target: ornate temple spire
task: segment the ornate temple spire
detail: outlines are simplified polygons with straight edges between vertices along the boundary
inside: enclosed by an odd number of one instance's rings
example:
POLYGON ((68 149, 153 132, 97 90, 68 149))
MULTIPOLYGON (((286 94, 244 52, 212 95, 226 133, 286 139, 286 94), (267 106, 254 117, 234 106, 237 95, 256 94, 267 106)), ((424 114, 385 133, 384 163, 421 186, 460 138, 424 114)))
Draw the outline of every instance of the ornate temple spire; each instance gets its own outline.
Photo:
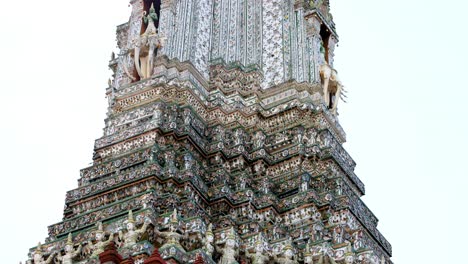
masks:
POLYGON ((346 135, 337 118, 344 87, 333 65, 335 47, 338 40, 328 1, 252 0, 131 0, 132 12, 128 22, 117 27, 118 53, 111 56, 110 67, 113 73, 106 90, 109 106, 103 135, 95 141, 92 165, 81 170, 78 186, 66 194, 64 217, 61 222, 50 225, 46 245, 31 249, 30 256, 34 263, 111 261, 115 263, 186 263, 193 261, 211 264, 256 263, 310 264, 315 263, 391 263, 392 246, 378 230, 378 219, 360 199, 365 193, 364 185, 354 171, 356 164, 343 146, 346 135))

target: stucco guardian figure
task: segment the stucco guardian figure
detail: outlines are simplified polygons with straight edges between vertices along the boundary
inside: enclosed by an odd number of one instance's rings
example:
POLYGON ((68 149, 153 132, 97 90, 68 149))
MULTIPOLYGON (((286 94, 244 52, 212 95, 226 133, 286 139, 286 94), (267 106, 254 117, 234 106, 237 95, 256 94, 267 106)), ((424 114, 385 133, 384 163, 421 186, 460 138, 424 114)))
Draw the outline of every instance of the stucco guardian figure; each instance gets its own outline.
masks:
POLYGON ((203 249, 208 256, 212 257, 213 251, 214 253, 214 248, 213 244, 214 240, 214 235, 212 229, 212 224, 210 223, 206 232, 205 237, 203 240, 203 245, 204 243, 203 249))
POLYGON ((250 253, 247 249, 246 254, 246 256, 252 260, 252 264, 266 264, 270 258, 270 257, 264 244, 262 233, 261 232, 258 236, 257 240, 255 243, 254 253, 250 253))
POLYGON ((281 254, 274 257, 275 263, 282 264, 299 264, 299 262, 297 260, 297 256, 295 256, 292 245, 291 241, 289 241, 283 248, 281 254))
POLYGON ((91 257, 96 257, 98 256, 105 251, 105 247, 114 239, 114 235, 110 234, 109 238, 105 241, 105 233, 103 229, 103 225, 102 222, 99 222, 96 224, 98 229, 95 234, 96 244, 92 245, 90 242, 90 244, 92 248, 92 253, 91 257))
POLYGON ((218 252, 222 254, 222 256, 218 263, 219 264, 236 264, 238 263, 235 258, 238 254, 237 245, 236 241, 234 228, 232 227, 229 232, 222 248, 217 246, 216 248, 218 252))
POLYGON ((33 255, 33 258, 34 262, 30 262, 29 260, 29 263, 40 264, 47 264, 52 263, 53 258, 54 260, 55 253, 53 253, 45 260, 43 260, 43 256, 44 254, 41 249, 42 247, 41 243, 38 243, 38 245, 33 255))
POLYGON ((119 239, 123 240, 124 242, 124 247, 131 247, 136 244, 139 238, 146 230, 150 222, 146 221, 145 221, 143 225, 140 229, 136 230, 135 229, 135 221, 133 216, 133 212, 130 210, 128 214, 128 218, 126 222, 126 228, 127 232, 123 233, 121 230, 119 233, 119 239))
POLYGON ((170 217, 169 229, 168 231, 160 232, 156 227, 155 229, 155 233, 160 236, 166 238, 165 244, 160 247, 162 248, 169 245, 174 245, 183 250, 183 248, 180 243, 181 239, 187 237, 178 233, 177 230, 179 225, 178 214, 176 209, 174 209, 174 210, 170 217))
POLYGON ((64 249, 65 253, 65 255, 58 254, 57 259, 63 264, 72 264, 74 263, 73 260, 75 258, 80 254, 82 249, 82 245, 78 245, 80 246, 75 250, 74 249, 74 245, 72 239, 72 235, 73 234, 69 233, 66 245, 64 249))

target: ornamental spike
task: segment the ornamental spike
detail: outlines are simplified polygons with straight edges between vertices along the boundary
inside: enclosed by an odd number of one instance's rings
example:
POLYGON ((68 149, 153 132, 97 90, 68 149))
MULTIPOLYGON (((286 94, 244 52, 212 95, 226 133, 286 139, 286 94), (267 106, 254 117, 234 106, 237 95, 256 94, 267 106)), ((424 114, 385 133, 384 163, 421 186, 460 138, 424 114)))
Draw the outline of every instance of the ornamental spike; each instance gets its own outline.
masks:
POLYGON ((134 219, 132 210, 129 210, 128 215, 128 223, 134 223, 135 221, 134 219))
POLYGON ((68 234, 67 243, 65 244, 69 245, 73 245, 72 233, 70 233, 68 234))

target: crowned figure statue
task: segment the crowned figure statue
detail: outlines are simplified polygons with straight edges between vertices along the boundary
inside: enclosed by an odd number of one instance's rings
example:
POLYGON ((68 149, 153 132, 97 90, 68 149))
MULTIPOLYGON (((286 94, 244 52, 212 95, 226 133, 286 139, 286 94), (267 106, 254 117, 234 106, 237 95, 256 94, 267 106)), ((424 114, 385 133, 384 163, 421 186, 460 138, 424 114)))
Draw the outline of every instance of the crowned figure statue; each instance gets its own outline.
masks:
POLYGON ((124 241, 124 247, 130 247, 136 244, 139 238, 146 230, 150 222, 146 221, 145 221, 143 225, 140 229, 136 230, 135 227, 135 221, 134 219, 132 210, 131 209, 128 213, 128 218, 126 221, 126 232, 124 233, 123 231, 119 231, 119 239, 124 241))
POLYGON ((58 254, 57 259, 63 264, 72 264, 74 263, 73 260, 75 258, 80 254, 82 249, 82 247, 81 243, 75 251, 74 246, 72 239, 72 235, 73 234, 69 233, 66 244, 64 249, 65 253, 65 255, 58 254))

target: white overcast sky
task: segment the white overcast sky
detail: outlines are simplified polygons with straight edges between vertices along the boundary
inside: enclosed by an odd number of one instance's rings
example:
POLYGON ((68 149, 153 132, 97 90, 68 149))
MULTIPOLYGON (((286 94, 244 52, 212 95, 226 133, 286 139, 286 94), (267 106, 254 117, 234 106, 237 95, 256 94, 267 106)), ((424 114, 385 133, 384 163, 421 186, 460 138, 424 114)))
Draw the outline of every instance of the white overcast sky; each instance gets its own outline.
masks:
MULTIPOLYGON (((340 41, 336 54, 336 67, 349 93, 348 104, 340 104, 340 120, 349 138, 345 147, 357 163, 356 173, 366 185, 367 194, 363 199, 380 220, 379 229, 393 245, 394 263, 463 263, 466 242, 467 197, 468 174, 465 169, 468 132, 466 102, 468 87, 466 82, 468 54, 467 16, 468 2, 461 0, 436 1, 432 0, 331 0, 340 41)), ((47 237, 47 226, 61 220, 66 191, 76 187, 80 169, 86 167, 91 161, 94 140, 102 135, 106 110, 105 88, 110 74, 107 65, 111 51, 115 50, 115 27, 127 21, 130 13, 127 0, 86 0, 76 1, 42 0, 4 1, 0 7, 0 118, 1 226, 0 253, 3 263, 17 263, 25 260, 28 249, 47 237)))

